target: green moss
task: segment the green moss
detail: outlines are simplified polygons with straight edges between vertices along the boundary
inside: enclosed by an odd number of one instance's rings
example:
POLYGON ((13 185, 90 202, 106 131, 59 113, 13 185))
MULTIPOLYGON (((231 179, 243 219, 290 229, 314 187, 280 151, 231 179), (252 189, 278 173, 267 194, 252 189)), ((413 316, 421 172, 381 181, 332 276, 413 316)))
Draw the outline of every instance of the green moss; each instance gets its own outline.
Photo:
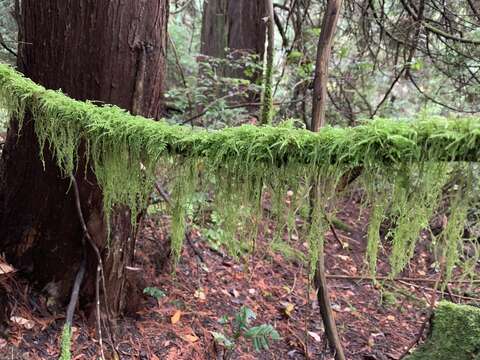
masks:
POLYGON ((71 358, 71 344, 72 332, 71 325, 67 324, 65 324, 62 332, 61 343, 61 353, 59 359, 60 360, 70 360, 71 358))
POLYGON ((432 332, 425 344, 421 346, 410 356, 405 359, 409 360, 476 360, 480 359, 480 308, 466 305, 458 305, 446 302, 441 302, 435 313, 433 320, 432 332))
POLYGON ((273 91, 272 87, 273 83, 273 58, 269 55, 267 62, 264 76, 262 98, 262 109, 261 124, 271 124, 273 116, 273 91))
MULTIPOLYGON (((380 207, 374 212, 369 238, 370 262, 373 268, 378 250, 378 227, 384 215, 394 217, 398 226, 390 237, 393 246, 392 261, 394 271, 399 271, 410 259, 420 231, 427 223, 429 217, 436 208, 441 187, 450 161, 479 161, 480 121, 476 118, 448 119, 437 117, 412 121, 377 119, 353 128, 325 127, 318 133, 286 126, 279 127, 247 125, 215 131, 179 126, 134 116, 116 106, 97 106, 91 103, 72 100, 58 91, 47 90, 22 76, 9 67, 0 65, 0 108, 5 108, 22 123, 25 112, 31 112, 40 148, 49 147, 62 174, 66 177, 77 169, 79 143, 85 144, 89 160, 103 193, 106 222, 115 206, 127 206, 131 211, 131 218, 134 225, 138 214, 146 207, 158 167, 166 167, 174 176, 172 200, 172 249, 177 259, 180 255, 184 235, 186 206, 198 180, 215 188, 217 210, 223 217, 223 229, 232 242, 229 246, 233 252, 246 248, 232 241, 250 241, 244 236, 239 236, 239 223, 250 223, 244 234, 257 235, 259 219, 262 215, 261 198, 263 190, 273 193, 276 215, 293 232, 297 210, 302 207, 302 202, 308 204, 308 196, 300 195, 294 199, 294 206, 285 209, 284 193, 290 189, 296 194, 307 194, 314 183, 318 185, 318 201, 313 206, 313 217, 308 236, 310 261, 314 265, 323 243, 323 233, 326 229, 325 218, 334 218, 336 185, 343 174, 363 167, 364 179, 359 181, 367 190, 367 203, 380 207), (240 216, 237 209, 247 209, 240 216)), ((462 226, 469 197, 465 196, 455 208, 454 220, 448 231, 456 240, 462 226)), ((449 267, 458 262, 458 252, 450 251, 449 267)), ((466 195, 470 185, 468 181, 463 188, 466 195)), ((467 178, 472 175, 465 171, 467 178)))
POLYGON ((391 255, 392 275, 396 274, 404 268, 413 256, 416 244, 421 230, 428 227, 429 221, 433 215, 440 200, 443 185, 447 179, 445 163, 432 163, 426 162, 403 167, 396 175, 397 182, 394 186, 394 194, 392 204, 392 214, 396 220, 396 228, 391 237, 392 246, 391 255))
POLYGON ((289 244, 286 242, 282 240, 274 240, 276 241, 272 242, 271 247, 272 251, 279 253, 288 261, 293 261, 291 262, 297 261, 303 263, 307 260, 302 252, 293 247, 289 244))
POLYGON ((184 163, 177 165, 175 172, 177 180, 174 185, 172 193, 172 206, 171 213, 172 217, 171 232, 171 248, 174 267, 180 258, 186 231, 186 215, 187 207, 191 200, 195 191, 196 177, 196 169, 197 163, 194 161, 188 161, 184 163))
POLYGON ((381 304, 387 306, 385 307, 390 307, 396 304, 397 300, 396 294, 392 292, 386 291, 382 291, 381 294, 381 304))

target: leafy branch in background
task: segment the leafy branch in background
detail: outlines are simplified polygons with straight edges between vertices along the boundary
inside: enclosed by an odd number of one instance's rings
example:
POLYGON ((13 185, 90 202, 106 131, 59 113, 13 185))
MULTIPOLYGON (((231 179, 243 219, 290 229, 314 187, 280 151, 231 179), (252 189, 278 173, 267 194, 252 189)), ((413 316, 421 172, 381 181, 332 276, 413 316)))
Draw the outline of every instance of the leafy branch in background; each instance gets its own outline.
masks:
POLYGON ((249 120, 247 108, 253 103, 249 100, 252 94, 261 94, 261 86, 247 79, 227 76, 226 72, 242 72, 247 78, 261 69, 256 55, 242 54, 242 56, 228 56, 224 59, 211 57, 204 55, 196 57, 199 68, 199 73, 193 73, 186 77, 187 86, 175 86, 168 91, 165 96, 169 108, 173 109, 169 121, 177 123, 200 125, 211 128, 221 128, 240 124, 249 120))
POLYGON ((157 300, 157 301, 162 298, 166 296, 165 292, 160 289, 156 287, 148 287, 143 290, 143 293, 157 300))
POLYGON ((276 341, 282 339, 274 327, 268 324, 263 324, 258 326, 250 327, 251 322, 256 319, 256 315, 249 307, 243 306, 235 315, 232 321, 226 316, 221 317, 218 322, 223 325, 225 330, 226 325, 230 325, 230 336, 222 332, 210 331, 216 343, 225 349, 223 356, 224 360, 231 359, 236 349, 239 345, 239 342, 242 337, 251 342, 256 352, 269 349, 269 341, 276 341))

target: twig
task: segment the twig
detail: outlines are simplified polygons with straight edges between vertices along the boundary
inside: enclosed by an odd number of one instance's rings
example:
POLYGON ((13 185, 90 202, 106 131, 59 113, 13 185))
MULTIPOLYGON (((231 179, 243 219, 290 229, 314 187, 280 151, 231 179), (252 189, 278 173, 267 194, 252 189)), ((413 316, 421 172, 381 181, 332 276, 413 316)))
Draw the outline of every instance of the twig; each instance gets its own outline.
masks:
POLYGON ((346 359, 339 334, 336 326, 335 319, 331 305, 328 292, 327 281, 325 270, 325 258, 323 248, 320 248, 319 255, 316 265, 314 279, 314 283, 317 290, 317 298, 321 317, 323 321, 325 330, 330 348, 335 352, 335 360, 344 360, 346 359))
MULTIPOLYGON (((191 122, 196 119, 201 117, 207 113, 218 99, 212 103, 210 104, 202 111, 183 121, 181 124, 184 125, 191 122)), ((223 109, 235 109, 245 107, 258 107, 262 106, 262 102, 246 102, 248 103, 243 103, 227 106, 223 109)), ((278 106, 278 105, 282 105, 296 103, 300 102, 304 100, 304 98, 303 98, 292 101, 284 102, 274 102, 273 105, 278 106)))
POLYGON ((184 4, 177 9, 175 10, 170 11, 170 15, 174 15, 178 14, 187 8, 188 6, 192 1, 193 0, 186 0, 184 4))
POLYGON ((436 280, 434 288, 432 290, 430 305, 428 310, 428 314, 425 319, 421 326, 419 331, 416 337, 404 352, 400 355, 399 359, 402 359, 409 354, 411 349, 418 344, 422 337, 425 330, 433 315, 435 306, 437 291, 442 279, 443 270, 441 270, 437 279, 436 280))
POLYGON ((375 116, 384 103, 386 101, 393 90, 396 84, 399 80, 406 69, 404 66, 394 79, 387 90, 382 99, 378 104, 373 112, 370 117, 371 118, 375 117, 375 116))
POLYGON ((285 31, 283 27, 282 23, 277 13, 275 11, 274 14, 274 20, 279 32, 282 39, 282 46, 285 48, 289 47, 288 46, 288 40, 286 36, 285 31))
MULTIPOLYGON (((180 60, 176 46, 169 32, 167 32, 167 36, 172 48, 172 52, 173 52, 177 68, 178 68, 182 81, 184 88, 187 90, 188 86, 183 68, 180 62, 180 60)), ((189 105, 189 110, 192 110, 193 106, 193 101, 192 101, 190 93, 187 92, 187 97, 189 105)))
POLYGON ((5 42, 1 33, 0 34, 0 45, 8 52, 12 55, 16 57, 17 57, 17 53, 8 46, 5 42))
POLYGON ((455 295, 452 291, 451 289, 451 285, 449 284, 447 284, 446 287, 448 293, 451 301, 456 304, 455 295))
POLYGON ((342 249, 343 249, 348 245, 342 242, 337 233, 335 228, 330 220, 325 214, 325 219, 328 223, 330 229, 335 239, 340 245, 342 249))
MULTIPOLYGON (((480 302, 480 298, 469 297, 456 294, 451 293, 453 294, 450 295, 458 299, 476 302, 480 302)), ((411 283, 404 281, 398 281, 401 283, 405 285, 410 286, 417 288, 429 288, 429 287, 417 285, 418 284, 411 283)), ((437 289, 436 292, 439 294, 444 295, 447 294, 443 291, 437 289)))
POLYGON ((82 237, 82 258, 79 269, 76 275, 69 303, 67 308, 65 325, 70 329, 73 323, 73 318, 75 310, 78 300, 80 287, 82 283, 85 274, 86 268, 86 250, 85 237, 82 237))
MULTIPOLYGON (((357 280, 366 280, 373 281, 378 280, 406 282, 415 282, 432 283, 436 283, 437 279, 425 278, 415 278, 405 277, 393 278, 386 276, 378 276, 374 277, 370 276, 350 275, 346 275, 328 274, 326 278, 334 279, 357 280)), ((480 280, 451 280, 447 282, 450 283, 471 284, 480 283, 480 280)))
POLYGON ((409 76, 410 81, 414 86, 419 93, 428 100, 436 104, 444 107, 455 112, 464 113, 474 114, 480 112, 480 109, 460 109, 440 101, 436 100, 435 98, 428 94, 423 90, 421 88, 417 83, 413 76, 410 73, 409 76))
POLYGON ((85 246, 85 237, 89 243, 92 247, 100 260, 97 266, 96 287, 96 318, 98 330, 99 338, 99 342, 101 357, 104 360, 105 358, 103 347, 103 342, 101 326, 100 307, 99 288, 100 278, 99 274, 102 269, 101 264, 101 259, 99 251, 97 247, 94 243, 87 228, 81 207, 79 189, 75 178, 72 174, 70 177, 73 186, 78 217, 80 221, 84 235, 82 238, 83 245, 85 246))

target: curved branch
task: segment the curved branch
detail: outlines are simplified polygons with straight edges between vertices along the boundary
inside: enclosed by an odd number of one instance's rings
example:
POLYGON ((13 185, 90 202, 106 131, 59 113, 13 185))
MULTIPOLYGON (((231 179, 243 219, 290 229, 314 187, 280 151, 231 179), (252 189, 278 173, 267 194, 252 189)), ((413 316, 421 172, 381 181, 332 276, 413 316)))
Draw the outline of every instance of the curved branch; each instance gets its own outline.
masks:
POLYGON ((454 107, 444 103, 437 100, 433 97, 425 93, 419 86, 416 82, 411 74, 410 73, 408 78, 409 78, 411 82, 420 94, 429 100, 436 104, 446 108, 453 111, 463 113, 475 114, 480 112, 480 109, 476 110, 465 110, 457 108, 454 107))
POLYGON ((414 20, 421 20, 425 28, 427 30, 441 37, 451 40, 455 41, 469 44, 480 45, 480 40, 468 39, 450 34, 432 25, 430 19, 423 19, 422 21, 415 11, 405 0, 401 0, 402 5, 414 20))
POLYGON ((17 57, 17 53, 8 46, 5 42, 1 33, 0 34, 0 44, 2 48, 3 48, 12 55, 16 57, 17 57))
POLYGON ((181 7, 173 11, 170 11, 170 15, 175 15, 180 13, 188 7, 188 5, 193 1, 191 0, 187 0, 181 7))

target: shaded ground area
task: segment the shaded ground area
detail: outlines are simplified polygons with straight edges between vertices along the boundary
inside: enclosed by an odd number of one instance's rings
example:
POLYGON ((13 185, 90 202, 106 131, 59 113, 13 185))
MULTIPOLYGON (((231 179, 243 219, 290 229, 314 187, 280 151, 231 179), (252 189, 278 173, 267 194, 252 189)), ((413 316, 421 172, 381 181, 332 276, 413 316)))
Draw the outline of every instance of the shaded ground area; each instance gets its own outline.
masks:
MULTIPOLYGON (((276 328, 282 339, 271 344, 270 349, 260 353, 254 352, 250 344, 242 340, 232 359, 333 359, 325 350, 326 344, 315 296, 307 281, 307 265, 299 261, 285 259, 283 255, 271 251, 267 245, 269 239, 258 239, 259 250, 255 256, 242 261, 229 258, 220 251, 212 250, 197 230, 191 233, 193 245, 204 261, 200 260, 191 247, 187 244, 174 277, 165 265, 168 219, 155 215, 146 221, 137 252, 138 265, 142 270, 148 286, 162 291, 166 295, 157 300, 149 296, 142 311, 119 322, 118 348, 122 359, 217 359, 219 353, 210 331, 229 333, 230 329, 220 324, 219 320, 225 315, 232 316, 244 305, 250 307, 257 315, 254 325, 268 323, 276 328)), ((347 225, 327 234, 327 268, 329 272, 329 285, 336 318, 348 359, 399 359, 401 354, 414 340, 425 318, 437 274, 432 266, 433 260, 427 253, 424 242, 417 247, 415 260, 402 275, 403 280, 394 282, 377 282, 359 279, 366 271, 364 257, 367 211, 361 212, 355 201, 344 202, 339 218, 347 225)), ((11 329, 0 340, 0 359, 57 359, 59 350, 59 336, 64 318, 63 309, 53 309, 48 306, 48 298, 41 294, 32 294, 22 282, 8 281, 16 287, 18 306, 14 309, 11 329)), ((74 331, 73 359, 94 359, 98 348, 93 327, 84 326, 86 319, 79 313, 74 331)), ((451 301, 472 303, 480 295, 480 291, 472 284, 453 284, 444 294, 438 294, 438 299, 444 296, 451 301)), ((294 236, 286 241, 299 250, 304 251, 307 244, 294 236)), ((379 275, 389 273, 383 251, 379 267, 379 275)))

